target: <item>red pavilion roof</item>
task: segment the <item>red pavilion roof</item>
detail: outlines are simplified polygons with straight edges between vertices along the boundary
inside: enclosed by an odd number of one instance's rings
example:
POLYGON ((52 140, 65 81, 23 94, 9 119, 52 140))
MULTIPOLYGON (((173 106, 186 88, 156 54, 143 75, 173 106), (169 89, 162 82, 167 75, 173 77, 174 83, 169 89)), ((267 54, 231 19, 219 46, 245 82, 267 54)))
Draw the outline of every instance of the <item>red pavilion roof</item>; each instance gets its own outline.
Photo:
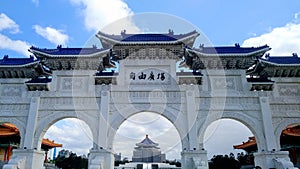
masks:
MULTIPOLYGON (((290 125, 288 126, 283 130, 281 135, 284 136, 300 137, 300 125, 296 124, 298 125, 290 125)), ((244 149, 244 150, 256 145, 256 143, 257 145, 256 140, 254 136, 253 137, 249 137, 249 140, 239 145, 233 145, 234 149, 244 149)))
MULTIPOLYGON (((16 136, 20 135, 18 128, 13 124, 9 123, 4 123, 0 125, 0 137, 16 136)), ((44 139, 43 137, 42 144, 43 145, 47 146, 51 148, 58 147, 62 147, 62 144, 55 143, 54 141, 50 141, 49 139, 44 139)))

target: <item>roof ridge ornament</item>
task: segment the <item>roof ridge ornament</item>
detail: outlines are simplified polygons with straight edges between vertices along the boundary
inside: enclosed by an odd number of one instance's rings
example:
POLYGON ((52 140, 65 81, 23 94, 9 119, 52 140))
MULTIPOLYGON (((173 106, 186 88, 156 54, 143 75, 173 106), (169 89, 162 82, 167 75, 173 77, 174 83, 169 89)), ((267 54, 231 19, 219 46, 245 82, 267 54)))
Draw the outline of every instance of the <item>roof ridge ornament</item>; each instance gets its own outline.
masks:
POLYGON ((292 56, 298 58, 298 54, 296 53, 292 53, 292 56))
POLYGON ((236 48, 240 48, 240 44, 239 43, 235 43, 235 46, 236 48))
POLYGON ((126 29, 125 29, 123 30, 122 30, 120 34, 121 34, 123 38, 126 34, 126 29))
POLYGON ((174 35, 174 31, 171 29, 168 30, 168 35, 174 35))

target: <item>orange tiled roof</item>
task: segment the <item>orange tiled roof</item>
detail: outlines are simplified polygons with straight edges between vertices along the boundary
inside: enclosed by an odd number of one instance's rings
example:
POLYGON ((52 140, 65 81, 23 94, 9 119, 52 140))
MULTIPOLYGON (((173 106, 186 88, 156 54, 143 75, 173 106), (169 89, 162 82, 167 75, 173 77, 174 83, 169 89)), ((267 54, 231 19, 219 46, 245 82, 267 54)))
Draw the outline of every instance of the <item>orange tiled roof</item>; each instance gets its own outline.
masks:
MULTIPOLYGON (((300 125, 296 124, 298 125, 290 125, 285 128, 282 132, 283 135, 293 136, 296 137, 300 137, 300 125)), ((234 149, 243 149, 256 145, 256 142, 255 137, 249 137, 249 140, 246 142, 241 143, 243 144, 237 145, 233 145, 234 149)))
POLYGON ((286 135, 300 137, 300 125, 292 125, 288 126, 285 130, 284 129, 282 133, 286 135))
MULTIPOLYGON (((0 137, 7 136, 19 135, 19 131, 17 127, 13 124, 9 123, 4 123, 0 125, 1 126, 3 127, 0 127, 0 137)), ((49 139, 44 139, 43 137, 42 144, 50 147, 62 147, 62 144, 55 143, 54 141, 50 141, 49 139)))
POLYGON ((255 137, 249 137, 249 140, 247 142, 243 142, 243 143, 239 145, 234 145, 234 147, 233 145, 234 149, 243 149, 249 147, 255 146, 256 144, 256 142, 255 137))
POLYGON ((54 141, 50 141, 49 139, 43 139, 42 142, 43 145, 46 145, 50 147, 62 147, 62 144, 55 143, 54 141))
POLYGON ((19 135, 19 131, 15 125, 8 123, 4 123, 0 125, 3 127, 0 127, 0 136, 8 136, 19 135))

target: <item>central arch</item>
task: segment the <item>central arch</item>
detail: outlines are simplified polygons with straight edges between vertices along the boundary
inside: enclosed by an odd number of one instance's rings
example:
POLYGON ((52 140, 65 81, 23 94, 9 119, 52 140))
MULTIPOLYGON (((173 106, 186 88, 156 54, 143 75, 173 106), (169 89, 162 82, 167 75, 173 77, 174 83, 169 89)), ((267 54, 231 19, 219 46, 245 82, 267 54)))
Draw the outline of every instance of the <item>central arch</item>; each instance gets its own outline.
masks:
POLYGON ((188 144, 188 141, 186 137, 186 129, 182 123, 183 123, 182 120, 176 120, 179 118, 174 118, 174 114, 169 112, 170 111, 170 107, 165 109, 169 109, 169 111, 165 111, 164 113, 159 113, 159 111, 150 110, 134 111, 129 113, 124 116, 120 114, 113 119, 111 125, 108 135, 108 140, 109 146, 112 150, 113 149, 113 145, 117 132, 117 131, 125 121, 126 121, 130 118, 141 113, 142 113, 146 112, 155 114, 159 116, 161 116, 169 121, 173 125, 175 129, 178 134, 180 140, 181 146, 182 148, 183 146, 188 144))
POLYGON ((126 157, 131 160, 133 149, 134 151, 135 144, 145 139, 145 135, 149 135, 149 138, 153 141, 159 144, 158 148, 159 147, 162 153, 166 154, 166 159, 172 160, 175 159, 180 159, 180 154, 182 149, 181 144, 181 140, 178 132, 174 125, 167 119, 163 116, 156 113, 150 112, 140 112, 130 117, 125 121, 122 124, 116 133, 113 145, 113 149, 115 153, 122 153, 122 158, 126 157), (126 148, 123 144, 126 139, 126 148))

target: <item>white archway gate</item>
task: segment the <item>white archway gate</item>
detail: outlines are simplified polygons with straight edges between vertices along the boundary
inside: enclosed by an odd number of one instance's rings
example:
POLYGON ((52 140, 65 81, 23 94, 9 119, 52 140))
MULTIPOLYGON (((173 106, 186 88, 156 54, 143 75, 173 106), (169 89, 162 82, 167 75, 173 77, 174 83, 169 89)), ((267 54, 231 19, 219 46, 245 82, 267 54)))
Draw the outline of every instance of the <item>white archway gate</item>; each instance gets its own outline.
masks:
POLYGON ((5 169, 22 168, 31 168, 38 169, 43 168, 43 153, 40 149, 41 140, 46 130, 52 124, 60 119, 69 117, 78 118, 87 123, 92 131, 94 144, 90 151, 89 162, 89 169, 112 169, 114 160, 112 149, 115 132, 127 118, 139 112, 146 111, 155 112, 160 114, 172 122, 178 131, 182 144, 182 169, 195 168, 208 169, 207 153, 203 146, 203 138, 205 130, 211 122, 224 118, 230 118, 241 122, 247 126, 254 134, 258 144, 258 151, 255 155, 255 165, 265 168, 275 168, 276 164, 273 160, 279 158, 289 164, 288 152, 279 151, 278 134, 286 124, 300 122, 300 90, 299 65, 277 65, 268 60, 269 65, 264 64, 265 59, 260 58, 269 50, 268 46, 245 48, 239 46, 207 48, 202 46, 198 49, 192 49, 186 45, 191 45, 199 33, 193 32, 184 35, 162 34, 145 34, 131 35, 137 37, 130 39, 118 39, 111 35, 107 35, 100 32, 96 35, 110 48, 105 49, 87 48, 71 48, 41 49, 32 47, 30 51, 40 60, 20 59, 21 64, 14 63, 8 58, 4 58, 2 62, 9 61, 14 64, 0 65, 0 90, 1 94, 0 101, 1 113, 0 122, 14 122, 22 131, 22 140, 21 147, 14 151, 12 160, 4 167, 5 169), (116 59, 119 63, 119 71, 115 73, 101 71, 113 65, 110 61, 116 59), (184 58, 181 64, 195 72, 177 71, 177 62, 184 58), (156 41, 151 39, 155 35, 156 41), (253 64, 255 68, 249 69, 253 64))

